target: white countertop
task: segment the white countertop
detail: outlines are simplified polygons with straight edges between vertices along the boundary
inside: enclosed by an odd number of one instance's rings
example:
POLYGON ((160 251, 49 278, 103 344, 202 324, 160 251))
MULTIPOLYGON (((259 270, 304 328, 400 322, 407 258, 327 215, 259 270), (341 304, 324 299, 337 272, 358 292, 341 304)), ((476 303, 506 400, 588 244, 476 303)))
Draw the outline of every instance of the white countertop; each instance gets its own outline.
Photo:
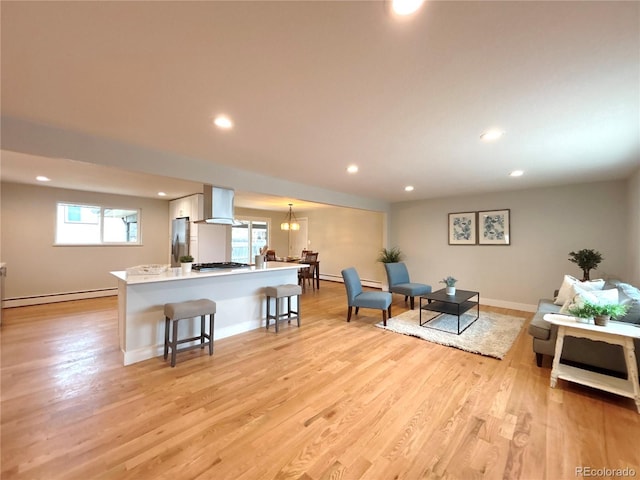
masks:
POLYGON ((159 274, 153 274, 135 275, 129 274, 125 271, 114 271, 109 273, 128 284, 128 285, 193 279, 212 277, 219 277, 231 275, 238 275, 266 273, 279 270, 294 269, 304 268, 306 266, 298 263, 278 262, 266 262, 264 268, 257 268, 253 266, 230 269, 221 269, 202 272, 193 271, 184 275, 178 267, 159 274))

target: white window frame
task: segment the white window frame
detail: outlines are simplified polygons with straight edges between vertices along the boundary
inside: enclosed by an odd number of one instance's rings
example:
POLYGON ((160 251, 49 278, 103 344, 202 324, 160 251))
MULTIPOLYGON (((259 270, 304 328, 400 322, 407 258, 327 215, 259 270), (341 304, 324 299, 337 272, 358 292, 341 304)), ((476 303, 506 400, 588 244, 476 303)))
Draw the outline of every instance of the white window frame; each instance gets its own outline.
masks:
MULTIPOLYGON (((88 203, 65 201, 58 201, 56 204, 56 220, 54 232, 54 245, 59 246, 135 246, 142 245, 142 212, 140 208, 134 207, 129 207, 105 205, 96 203, 88 203), (67 207, 76 207, 94 208, 99 209, 97 223, 99 226, 99 241, 95 242, 80 242, 76 243, 62 242, 58 241, 59 234, 58 227, 60 220, 59 216, 61 207, 64 207, 64 216, 68 212, 67 207), (126 242, 113 242, 104 240, 104 234, 105 230, 104 226, 105 210, 125 210, 137 213, 137 237, 136 241, 126 242)), ((97 224, 94 222, 87 222, 68 220, 64 218, 63 223, 74 223, 79 224, 86 223, 97 224)))
MULTIPOLYGON (((238 215, 237 220, 245 222, 249 222, 248 232, 249 246, 249 252, 251 252, 253 246, 251 242, 251 238, 252 222, 265 222, 267 227, 267 245, 269 244, 269 240, 271 237, 271 218, 269 217, 240 216, 239 216, 238 215)), ((248 259, 248 263, 252 264, 254 259, 248 259)), ((231 246, 231 252, 233 255, 233 244, 231 246)), ((233 235, 231 241, 233 242, 233 235)))

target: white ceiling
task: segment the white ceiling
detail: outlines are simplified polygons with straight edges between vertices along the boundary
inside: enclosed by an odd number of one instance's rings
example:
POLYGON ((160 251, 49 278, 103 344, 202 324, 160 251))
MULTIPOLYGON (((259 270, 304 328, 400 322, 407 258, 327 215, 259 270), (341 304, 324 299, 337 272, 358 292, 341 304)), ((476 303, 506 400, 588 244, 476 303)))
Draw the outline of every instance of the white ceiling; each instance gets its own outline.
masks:
MULTIPOLYGON (((386 2, 6 2, 1 2, 1 101, 2 115, 87 134, 341 192, 390 202, 566 183, 623 178, 640 165, 640 2, 428 1, 414 18, 399 22, 387 13, 386 2), (214 115, 223 112, 235 119, 235 129, 223 133, 210 125, 214 115), (478 137, 491 126, 506 131, 500 141, 487 145, 478 137), (353 162, 361 168, 357 175, 347 175, 344 169, 353 162), (507 176, 512 169, 524 169, 525 176, 515 179, 507 176), (402 190, 407 183, 416 186, 411 194, 402 190)), ((199 184, 126 172, 92 164, 77 164, 87 159, 44 159, 2 151, 2 180, 27 181, 48 164, 60 186, 153 196, 161 187, 172 196, 180 196, 199 184)), ((262 203, 260 195, 245 206, 262 203)))
MULTIPOLYGON (((68 189, 85 190, 97 192, 158 198, 158 192, 164 192, 168 200, 203 192, 205 184, 171 177, 147 174, 80 161, 57 158, 50 158, 9 151, 0 151, 0 175, 3 181, 68 189), (42 183, 36 180, 36 176, 46 176, 51 182, 42 183)), ((309 202, 289 197, 274 196, 244 191, 236 191, 235 206, 263 210, 286 210, 291 202, 297 210, 315 210, 327 206, 316 202, 309 202)))

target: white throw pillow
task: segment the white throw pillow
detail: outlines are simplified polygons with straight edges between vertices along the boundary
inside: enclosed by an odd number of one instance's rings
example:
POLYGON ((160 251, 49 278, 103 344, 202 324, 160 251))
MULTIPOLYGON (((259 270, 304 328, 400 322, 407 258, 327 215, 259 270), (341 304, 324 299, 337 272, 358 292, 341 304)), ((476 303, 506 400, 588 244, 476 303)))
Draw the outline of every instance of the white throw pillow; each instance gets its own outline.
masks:
POLYGON ((605 279, 599 279, 583 282, 580 281, 576 278, 570 275, 565 275, 557 297, 554 302, 557 305, 564 305, 569 300, 573 298, 571 287, 576 284, 581 289, 585 291, 591 291, 602 290, 605 284, 605 279))
POLYGON ((590 291, 585 291, 576 285, 572 285, 571 290, 572 296, 563 305, 559 313, 569 314, 569 309, 575 306, 582 306, 586 300, 587 301, 593 304, 601 305, 610 304, 617 304, 619 301, 618 289, 614 289, 590 291))

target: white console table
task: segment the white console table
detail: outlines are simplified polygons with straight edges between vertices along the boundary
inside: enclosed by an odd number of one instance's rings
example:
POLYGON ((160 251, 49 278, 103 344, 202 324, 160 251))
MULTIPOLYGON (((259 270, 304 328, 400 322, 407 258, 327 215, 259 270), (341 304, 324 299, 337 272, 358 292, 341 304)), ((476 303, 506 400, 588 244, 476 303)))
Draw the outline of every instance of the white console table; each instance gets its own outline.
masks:
POLYGON ((546 314, 543 318, 550 323, 558 326, 558 331, 550 383, 551 388, 555 388, 558 378, 559 378, 633 399, 640 414, 640 390, 637 365, 634 348, 634 338, 640 338, 640 328, 632 324, 620 322, 609 322, 607 326, 599 326, 577 322, 574 317, 556 314, 546 314), (580 337, 622 346, 628 374, 627 380, 614 377, 563 364, 560 361, 565 336, 580 337))

